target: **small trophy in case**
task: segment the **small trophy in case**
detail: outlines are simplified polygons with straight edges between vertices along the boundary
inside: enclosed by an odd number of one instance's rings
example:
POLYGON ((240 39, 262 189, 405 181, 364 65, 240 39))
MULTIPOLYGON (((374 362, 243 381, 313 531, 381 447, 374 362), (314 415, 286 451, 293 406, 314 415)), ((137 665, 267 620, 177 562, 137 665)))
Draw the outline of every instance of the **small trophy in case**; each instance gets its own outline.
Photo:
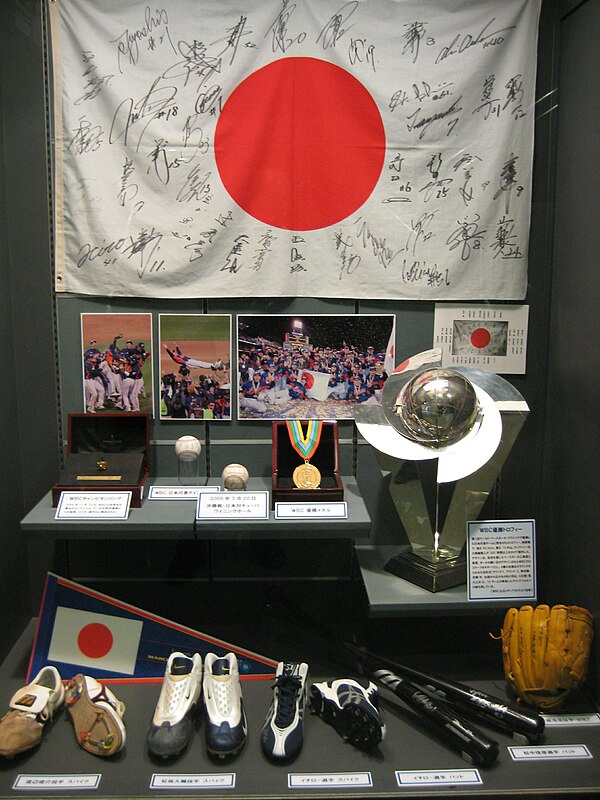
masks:
POLYGON ((66 463, 58 481, 52 489, 53 506, 57 507, 62 491, 102 491, 119 490, 132 492, 131 507, 140 507, 143 493, 143 483, 149 473, 150 457, 150 416, 145 413, 132 412, 127 414, 69 414, 66 463))

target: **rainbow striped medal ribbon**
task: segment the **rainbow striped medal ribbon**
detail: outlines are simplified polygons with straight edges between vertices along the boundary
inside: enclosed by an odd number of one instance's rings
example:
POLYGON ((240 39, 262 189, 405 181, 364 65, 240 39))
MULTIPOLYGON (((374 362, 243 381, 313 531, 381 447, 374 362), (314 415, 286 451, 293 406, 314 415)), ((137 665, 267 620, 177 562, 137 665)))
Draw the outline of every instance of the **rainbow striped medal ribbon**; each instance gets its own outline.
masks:
POLYGON ((320 471, 309 462, 319 446, 323 425, 321 420, 308 420, 306 434, 303 430, 300 420, 287 420, 286 423, 291 444, 294 450, 304 459, 304 463, 298 466, 294 471, 292 477, 295 486, 300 489, 312 489, 319 488, 321 481, 320 471))

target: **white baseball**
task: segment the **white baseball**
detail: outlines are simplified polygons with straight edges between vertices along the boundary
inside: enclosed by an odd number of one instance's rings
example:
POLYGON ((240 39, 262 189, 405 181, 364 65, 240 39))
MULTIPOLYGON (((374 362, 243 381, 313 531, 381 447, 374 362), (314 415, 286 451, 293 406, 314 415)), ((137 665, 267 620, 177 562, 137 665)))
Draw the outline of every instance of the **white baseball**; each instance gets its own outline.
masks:
POLYGON ((224 488, 231 491, 245 490, 249 477, 249 473, 246 467, 241 464, 234 463, 226 466, 223 471, 222 478, 224 488))
POLYGON ((201 452, 201 443, 196 437, 189 435, 184 435, 177 440, 175 444, 175 451, 178 459, 185 461, 193 461, 197 459, 201 452))

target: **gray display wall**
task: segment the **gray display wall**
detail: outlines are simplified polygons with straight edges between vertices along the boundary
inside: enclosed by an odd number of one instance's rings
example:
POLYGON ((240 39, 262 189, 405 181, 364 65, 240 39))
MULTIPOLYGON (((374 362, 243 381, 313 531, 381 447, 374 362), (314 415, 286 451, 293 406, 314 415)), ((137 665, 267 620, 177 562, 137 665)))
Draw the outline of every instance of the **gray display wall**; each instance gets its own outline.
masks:
MULTIPOLYGON (((156 315, 169 312, 264 313, 395 313, 397 321, 396 360, 432 346, 433 304, 274 299, 262 301, 137 301, 53 295, 48 195, 49 159, 47 143, 43 5, 35 0, 4 0, 0 5, 0 120, 2 124, 0 247, 3 281, 1 326, 5 357, 3 366, 1 487, 3 512, 0 569, 0 600, 12 611, 3 627, 0 643, 5 652, 29 616, 36 613, 46 570, 61 571, 66 566, 63 547, 39 541, 25 546, 18 527, 20 518, 42 497, 57 477, 64 448, 66 414, 81 410, 79 315, 84 311, 149 311, 156 315)), ((532 220, 528 296, 530 315, 527 375, 509 377, 530 405, 531 413, 499 481, 490 512, 501 518, 532 517, 538 520, 539 598, 585 605, 597 612, 598 592, 594 570, 580 553, 594 546, 596 510, 585 481, 570 477, 578 462, 561 415, 572 386, 597 388, 598 378, 589 367, 595 358, 593 333, 581 319, 598 320, 592 297, 597 288, 588 235, 597 228, 597 208, 590 183, 582 194, 573 173, 576 168, 593 175, 589 164, 572 141, 597 139, 597 115, 583 110, 591 97, 585 90, 595 74, 589 60, 597 49, 580 47, 579 25, 589 33, 598 22, 598 4, 589 0, 572 8, 551 0, 543 3, 540 27, 532 220), (559 189, 555 192, 559 67, 563 70, 566 115, 560 114, 559 189), (582 231, 573 242, 567 234, 576 221, 582 231), (585 344, 574 332, 586 330, 585 344), (553 245, 557 254, 553 282, 553 245), (569 487, 562 504, 563 487, 569 487)), ((190 554, 179 552, 166 536, 166 542, 126 547, 102 544, 68 553, 82 576, 110 577, 111 563, 130 564, 132 581, 120 580, 119 596, 168 616, 173 610, 151 580, 162 581, 167 563, 170 582, 177 579, 175 564, 191 582, 205 575, 202 551, 195 551, 196 567, 190 567, 190 554)), ((181 433, 195 432, 203 441, 206 473, 217 477, 226 462, 244 460, 254 474, 270 474, 271 423, 232 423, 155 423, 152 430, 154 471, 163 474, 173 470, 172 443, 181 433)), ((373 542, 401 541, 401 533, 391 516, 370 448, 357 439, 352 422, 340 423, 342 473, 356 472, 373 521, 373 542)), ((592 419, 577 413, 569 416, 574 435, 589 455, 598 432, 597 411, 592 419)), ((246 552, 230 543, 223 558, 245 559, 246 552)), ((438 626, 431 624, 432 641, 423 640, 424 651, 435 651, 434 633, 438 626)), ((391 621, 379 625, 384 636, 397 626, 391 621)), ((331 559, 333 576, 337 552, 318 554, 331 559)), ((305 571, 310 574, 310 559, 305 552, 305 571)))

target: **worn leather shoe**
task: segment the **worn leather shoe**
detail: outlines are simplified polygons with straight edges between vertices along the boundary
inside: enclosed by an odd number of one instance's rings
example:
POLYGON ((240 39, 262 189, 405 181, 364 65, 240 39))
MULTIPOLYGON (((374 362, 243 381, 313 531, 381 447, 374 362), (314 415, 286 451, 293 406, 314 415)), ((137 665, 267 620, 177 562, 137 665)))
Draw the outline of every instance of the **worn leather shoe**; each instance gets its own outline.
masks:
POLYGON ((60 675, 55 667, 47 666, 42 669, 29 684, 15 693, 8 704, 10 709, 0 721, 0 755, 10 757, 28 750, 38 745, 41 740, 44 726, 64 701, 64 689, 60 675))

